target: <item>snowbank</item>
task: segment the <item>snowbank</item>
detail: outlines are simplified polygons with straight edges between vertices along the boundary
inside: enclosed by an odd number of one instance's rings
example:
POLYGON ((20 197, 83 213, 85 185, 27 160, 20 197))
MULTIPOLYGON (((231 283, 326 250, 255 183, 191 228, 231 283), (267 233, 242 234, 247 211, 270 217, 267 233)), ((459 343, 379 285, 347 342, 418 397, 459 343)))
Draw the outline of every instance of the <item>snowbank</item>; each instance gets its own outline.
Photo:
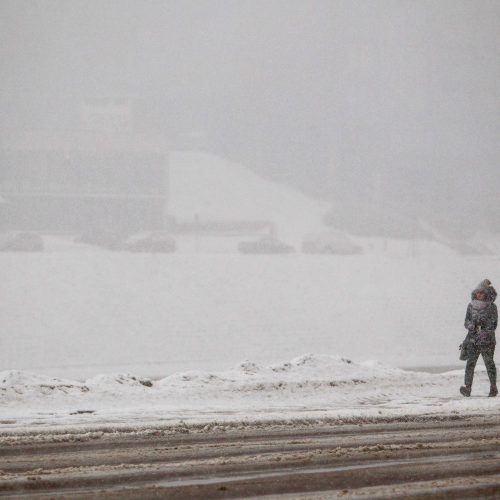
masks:
POLYGON ((1 397, 8 402, 9 398, 4 396, 7 394, 30 397, 35 394, 45 396, 50 394, 61 393, 68 394, 68 392, 87 392, 88 388, 82 383, 50 377, 17 370, 0 371, 0 389, 2 393, 1 397))
POLYGON ((120 397, 137 392, 152 394, 177 392, 181 396, 187 393, 233 393, 254 391, 315 390, 325 387, 334 387, 340 385, 353 385, 372 383, 378 380, 386 380, 403 377, 412 373, 371 361, 360 363, 356 363, 346 358, 324 355, 307 354, 282 363, 264 366, 248 361, 243 362, 233 369, 220 372, 212 372, 197 370, 176 373, 156 381, 131 374, 103 374, 97 375, 83 382, 65 380, 23 371, 13 370, 0 372, 0 395, 4 403, 9 403, 11 399, 20 400, 25 399, 29 402, 34 397, 58 397, 70 394, 84 393, 97 394, 110 394, 120 397))
MULTIPOLYGON (((255 421, 318 418, 341 418, 390 417, 436 415, 479 414, 498 411, 498 401, 484 397, 462 398, 457 391, 463 376, 462 371, 437 374, 401 370, 372 361, 358 363, 342 357, 307 354, 286 362, 262 366, 247 360, 232 369, 220 372, 192 371, 177 373, 155 381, 129 374, 106 374, 93 377, 84 382, 74 382, 18 371, 5 371, 0 373, 0 433, 32 428, 49 429, 60 426, 90 426, 94 428, 105 426, 156 425, 160 423, 247 422, 255 421)), ((488 394, 488 386, 485 371, 478 368, 473 396, 488 394)))
POLYGON ((348 359, 334 356, 308 354, 295 358, 288 362, 264 366, 248 361, 243 362, 235 369, 218 373, 214 373, 199 371, 193 371, 178 373, 160 380, 156 383, 160 388, 167 389, 177 388, 183 390, 229 392, 233 393, 259 391, 276 391, 317 390, 323 387, 334 387, 340 385, 356 385, 375 381, 377 379, 385 379, 406 373, 402 370, 388 367, 381 364, 361 363, 355 363, 348 359))

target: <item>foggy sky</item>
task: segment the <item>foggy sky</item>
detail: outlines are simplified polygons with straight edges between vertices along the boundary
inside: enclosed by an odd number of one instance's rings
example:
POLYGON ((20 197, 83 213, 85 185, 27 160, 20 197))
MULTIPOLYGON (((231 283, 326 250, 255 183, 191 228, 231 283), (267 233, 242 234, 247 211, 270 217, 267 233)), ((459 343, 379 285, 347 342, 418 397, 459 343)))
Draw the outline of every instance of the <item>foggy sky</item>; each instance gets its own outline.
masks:
POLYGON ((0 128, 48 129, 79 128, 80 105, 85 99, 120 96, 133 99, 136 130, 166 134, 174 147, 196 147, 239 161, 270 178, 283 180, 317 196, 327 197, 350 212, 368 200, 384 209, 467 224, 475 220, 487 220, 490 227, 500 227, 498 170, 500 126, 500 2, 481 0, 380 0, 376 1, 280 0, 157 0, 144 1, 122 0, 75 1, 65 0, 0 0, 0 128))

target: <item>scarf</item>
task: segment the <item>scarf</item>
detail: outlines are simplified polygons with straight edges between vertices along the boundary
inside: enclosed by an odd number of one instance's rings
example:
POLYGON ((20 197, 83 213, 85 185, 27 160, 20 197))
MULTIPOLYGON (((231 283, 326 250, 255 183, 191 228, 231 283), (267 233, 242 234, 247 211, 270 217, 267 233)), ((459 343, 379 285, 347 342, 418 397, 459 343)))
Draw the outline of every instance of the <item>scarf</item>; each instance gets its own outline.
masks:
POLYGON ((471 301, 472 307, 475 311, 481 311, 487 308, 491 303, 490 301, 482 301, 475 299, 474 299, 471 301))

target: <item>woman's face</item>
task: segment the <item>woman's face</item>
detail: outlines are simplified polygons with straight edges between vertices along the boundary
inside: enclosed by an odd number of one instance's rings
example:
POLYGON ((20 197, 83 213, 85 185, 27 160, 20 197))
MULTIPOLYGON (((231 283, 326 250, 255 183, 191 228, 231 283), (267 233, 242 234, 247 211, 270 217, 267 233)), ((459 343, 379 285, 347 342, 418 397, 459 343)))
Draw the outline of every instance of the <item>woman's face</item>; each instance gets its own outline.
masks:
POLYGON ((488 300, 487 299, 487 296, 485 291, 481 290, 478 290, 475 295, 476 295, 477 300, 484 301, 488 300))

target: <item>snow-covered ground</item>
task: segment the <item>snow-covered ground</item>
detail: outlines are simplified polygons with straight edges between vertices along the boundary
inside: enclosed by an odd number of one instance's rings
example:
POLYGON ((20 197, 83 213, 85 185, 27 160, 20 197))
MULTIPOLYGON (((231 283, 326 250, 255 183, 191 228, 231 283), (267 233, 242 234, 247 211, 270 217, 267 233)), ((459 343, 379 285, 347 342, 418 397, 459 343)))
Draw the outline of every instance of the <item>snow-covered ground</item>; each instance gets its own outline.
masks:
POLYGON ((0 362, 1 369, 30 370, 47 375, 83 379, 105 372, 132 372, 146 376, 159 377, 191 369, 225 370, 244 359, 269 363, 311 352, 342 355, 356 359, 376 359, 394 366, 458 365, 458 347, 465 334, 463 322, 471 288, 485 276, 498 283, 499 257, 422 256, 413 258, 374 254, 351 256, 310 255, 258 256, 215 254, 188 254, 162 255, 88 252, 82 253, 0 254, 0 267, 2 276, 0 362))
POLYGON ((389 367, 374 361, 357 363, 345 358, 323 355, 304 355, 285 362, 264 366, 247 361, 230 370, 220 372, 190 371, 175 374, 153 381, 128 374, 99 375, 82 382, 59 379, 17 371, 0 371, 0 430, 4 433, 72 428, 96 430, 100 428, 146 428, 150 426, 173 426, 205 423, 210 426, 221 424, 272 421, 323 419, 355 420, 412 417, 426 415, 461 415, 498 413, 499 400, 485 397, 489 387, 484 370, 478 370, 473 397, 464 399, 457 394, 463 371, 455 371, 438 374, 408 371, 389 367))
MULTIPOLYGON (((46 251, 38 254, 0 253, 0 370, 5 370, 0 387, 2 417, 7 421, 53 419, 55 414, 65 418, 120 418, 119 414, 154 415, 197 416, 217 411, 222 415, 273 412, 327 411, 381 408, 381 411, 424 411, 426 406, 410 403, 426 397, 442 403, 449 397, 449 411, 472 410, 475 403, 455 401, 462 374, 438 375, 394 371, 374 365, 319 361, 305 373, 298 363, 291 371, 268 368, 229 370, 244 359, 268 367, 308 352, 345 356, 356 360, 375 359, 394 367, 459 366, 458 347, 465 334, 463 320, 471 288, 486 277, 498 284, 500 256, 461 256, 440 242, 353 238, 364 249, 360 255, 242 255, 235 252, 237 240, 250 238, 187 235, 178 238, 179 253, 165 255, 112 252, 59 237, 45 237, 46 251), (130 373, 159 380, 151 389, 128 377, 116 383, 114 373, 130 373), (40 375, 80 381, 66 383, 41 381, 40 375), (69 415, 80 409, 95 410, 99 413, 69 415), (187 370, 203 370, 185 381, 187 370), (40 374, 30 378, 24 371, 40 374), (357 385, 353 379, 369 380, 357 385)), ((171 157, 171 209, 181 221, 190 221, 197 214, 207 219, 272 220, 284 240, 298 245, 304 235, 321 229, 321 219, 328 207, 278 184, 266 182, 244 168, 207 155, 180 152, 171 157)), ((484 408, 496 403, 480 401, 484 408)))

